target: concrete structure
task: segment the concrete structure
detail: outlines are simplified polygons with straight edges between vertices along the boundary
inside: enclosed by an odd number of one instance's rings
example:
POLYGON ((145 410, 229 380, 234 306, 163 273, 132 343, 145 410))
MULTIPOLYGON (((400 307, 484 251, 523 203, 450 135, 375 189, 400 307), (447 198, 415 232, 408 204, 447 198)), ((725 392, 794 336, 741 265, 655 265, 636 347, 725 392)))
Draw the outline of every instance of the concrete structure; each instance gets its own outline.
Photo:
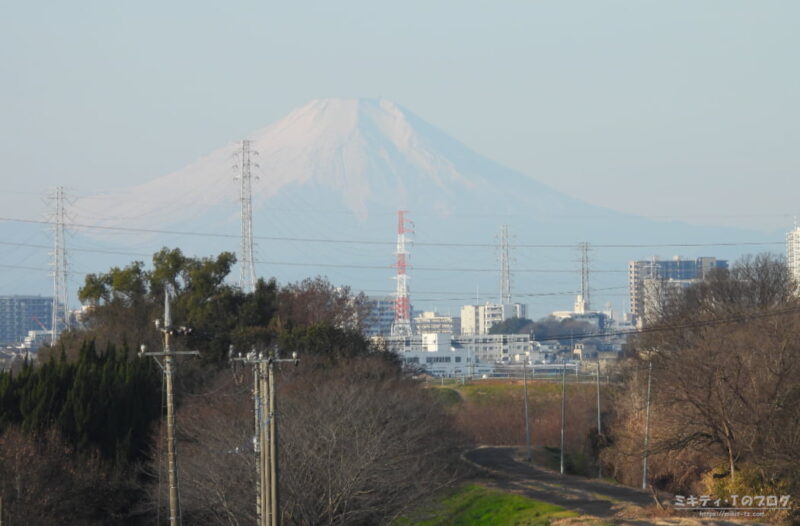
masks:
POLYGON ((522 318, 527 316, 527 305, 517 303, 511 304, 503 304, 487 303, 483 305, 464 305, 461 309, 461 335, 481 335, 488 334, 492 326, 496 324, 515 317, 522 318))
POLYGON ((796 226, 794 229, 787 233, 786 239, 787 247, 787 265, 792 276, 796 283, 800 284, 800 226, 796 226))
POLYGON ((694 259, 683 259, 677 256, 671 260, 658 260, 654 258, 650 260, 629 261, 629 296, 631 313, 634 318, 636 325, 641 327, 645 320, 645 284, 648 280, 653 281, 667 281, 671 280, 692 282, 704 279, 710 271, 717 269, 728 269, 728 264, 726 260, 718 260, 713 257, 702 257, 694 259))
POLYGON ((29 331, 37 330, 50 331, 52 320, 53 298, 38 296, 0 296, 0 344, 15 344, 23 341, 29 331))
POLYGON ((419 334, 440 333, 459 334, 461 329, 460 318, 449 316, 444 316, 432 311, 424 311, 413 318, 415 330, 419 334))

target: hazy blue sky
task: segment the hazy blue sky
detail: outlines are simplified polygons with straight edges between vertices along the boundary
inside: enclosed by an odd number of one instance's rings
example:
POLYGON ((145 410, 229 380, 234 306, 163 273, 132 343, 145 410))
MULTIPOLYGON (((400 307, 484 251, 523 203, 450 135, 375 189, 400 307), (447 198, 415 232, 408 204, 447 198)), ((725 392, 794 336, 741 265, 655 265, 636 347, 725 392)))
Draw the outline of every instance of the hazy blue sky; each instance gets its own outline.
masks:
POLYGON ((800 197, 800 71, 799 1, 546 1, 264 2, 102 2, 2 2, 0 17, 0 157, 3 213, 29 217, 43 214, 37 195, 60 183, 79 194, 141 182, 171 172, 222 145, 278 119, 310 99, 326 97, 382 97, 394 100, 483 154, 561 190, 594 203, 652 217, 686 217, 697 222, 778 228, 790 225, 800 197))

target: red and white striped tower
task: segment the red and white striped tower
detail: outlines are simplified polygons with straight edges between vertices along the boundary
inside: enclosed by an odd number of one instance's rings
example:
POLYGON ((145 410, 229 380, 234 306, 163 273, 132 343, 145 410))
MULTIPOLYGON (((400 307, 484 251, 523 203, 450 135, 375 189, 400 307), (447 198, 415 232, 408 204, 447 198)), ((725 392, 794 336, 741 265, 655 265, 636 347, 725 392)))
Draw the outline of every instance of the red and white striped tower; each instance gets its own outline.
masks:
POLYGON ((411 307, 410 303, 407 270, 409 266, 407 260, 409 253, 406 247, 407 238, 405 234, 413 234, 413 223, 405 217, 408 211, 398 210, 398 222, 396 256, 395 267, 397 271, 395 278, 396 282, 395 307, 395 316, 391 331, 393 336, 411 336, 413 332, 411 321, 411 307))

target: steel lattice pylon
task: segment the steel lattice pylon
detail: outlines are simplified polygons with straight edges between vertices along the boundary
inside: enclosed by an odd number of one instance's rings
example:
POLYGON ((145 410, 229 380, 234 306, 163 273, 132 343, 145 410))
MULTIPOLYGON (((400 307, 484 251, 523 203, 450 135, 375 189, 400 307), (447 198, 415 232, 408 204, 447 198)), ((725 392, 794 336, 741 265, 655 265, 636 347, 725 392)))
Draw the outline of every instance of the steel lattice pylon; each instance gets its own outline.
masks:
POLYGON ((250 140, 242 140, 241 148, 237 154, 239 162, 234 166, 239 172, 236 178, 240 183, 241 221, 241 247, 239 255, 240 269, 239 287, 245 292, 254 292, 256 280, 253 234, 252 225, 252 168, 259 165, 251 159, 259 153, 251 149, 250 140))
POLYGON ((400 210, 398 216, 396 259, 395 267, 397 271, 395 278, 396 282, 395 307, 395 318, 391 330, 392 335, 401 336, 411 336, 413 332, 411 320, 411 307, 410 303, 407 271, 408 265, 407 257, 409 253, 406 247, 407 238, 406 234, 413 233, 413 223, 406 218, 406 211, 400 210))
POLYGON ((51 343, 55 344, 61 331, 68 326, 67 313, 68 298, 67 283, 67 261, 65 241, 65 230, 66 216, 64 202, 65 198, 64 187, 58 186, 52 198, 55 202, 55 211, 53 222, 54 249, 52 254, 53 296, 51 328, 51 343))

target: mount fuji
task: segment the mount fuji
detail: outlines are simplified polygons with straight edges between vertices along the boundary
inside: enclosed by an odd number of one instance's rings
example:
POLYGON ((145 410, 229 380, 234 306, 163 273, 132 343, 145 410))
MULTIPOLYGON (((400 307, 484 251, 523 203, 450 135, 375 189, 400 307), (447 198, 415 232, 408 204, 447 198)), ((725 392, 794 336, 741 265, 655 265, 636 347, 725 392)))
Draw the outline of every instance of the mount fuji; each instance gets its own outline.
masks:
MULTIPOLYGON (((345 210, 363 224, 382 213, 403 209, 416 213, 432 213, 444 220, 458 215, 519 214, 544 221, 556 214, 562 220, 571 208, 574 213, 589 206, 484 158, 401 107, 386 100, 354 99, 324 99, 312 101, 279 121, 250 135, 251 147, 258 155, 260 181, 253 185, 254 208, 285 204, 291 193, 315 208, 345 210)), ((232 180, 232 167, 240 144, 232 142, 176 172, 146 183, 101 196, 93 196, 79 202, 77 208, 84 211, 87 220, 111 226, 132 223, 152 227, 171 223, 192 222, 218 205, 228 205, 237 200, 237 187, 232 180)), ((622 216, 611 212, 603 212, 609 218, 622 216)), ((601 212, 600 208, 590 207, 593 213, 601 212)))
MULTIPOLYGON (((655 245, 763 241, 764 234, 735 229, 657 222, 599 207, 567 196, 527 176, 485 158, 402 107, 382 99, 318 99, 300 107, 277 122, 248 135, 252 149, 258 153, 253 185, 254 232, 257 245, 257 274, 287 282, 318 274, 327 275, 335 285, 347 285, 371 295, 390 295, 397 210, 406 210, 416 225, 411 260, 411 300, 417 310, 437 309, 455 314, 460 304, 498 299, 499 287, 496 236, 504 224, 512 235, 515 301, 529 303, 534 316, 569 307, 580 282, 576 243, 584 241, 605 246, 592 251, 592 281, 595 303, 611 301, 618 310, 625 307, 627 261, 652 256, 655 245)), ((79 229, 82 242, 119 255, 78 256, 88 271, 106 271, 109 263, 122 264, 164 246, 180 246, 187 254, 212 255, 224 250, 238 251, 239 199, 233 166, 240 143, 230 143, 177 171, 148 182, 79 200, 71 211, 75 224, 99 226, 104 229, 79 229)), ((665 249, 686 256, 736 257, 738 250, 688 246, 665 249)))

